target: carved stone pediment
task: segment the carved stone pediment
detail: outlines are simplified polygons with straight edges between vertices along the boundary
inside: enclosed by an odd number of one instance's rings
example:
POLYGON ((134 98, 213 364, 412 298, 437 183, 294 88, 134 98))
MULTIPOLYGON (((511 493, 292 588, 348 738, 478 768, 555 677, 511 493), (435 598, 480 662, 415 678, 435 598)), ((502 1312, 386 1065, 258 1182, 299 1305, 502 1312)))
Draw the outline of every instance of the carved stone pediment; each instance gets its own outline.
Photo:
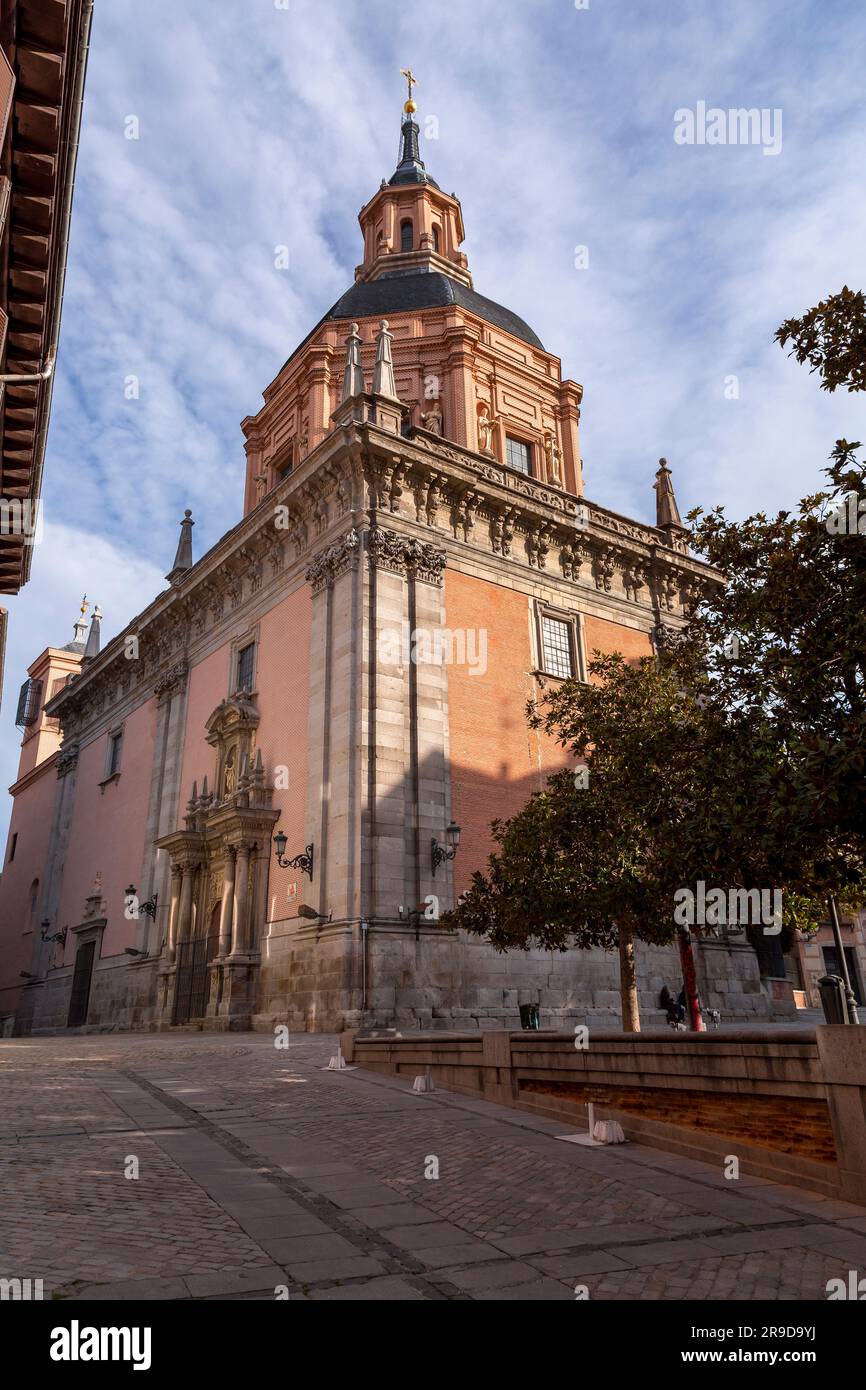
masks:
POLYGON ((226 738, 235 736, 242 731, 254 732, 260 721, 260 713, 245 691, 239 691, 227 698, 218 705, 206 722, 205 726, 207 742, 214 747, 226 738))
POLYGON ((245 691, 239 691, 220 703, 205 723, 206 740, 216 751, 215 791, 214 798, 218 804, 240 792, 240 781, 253 767, 255 733, 260 721, 259 711, 245 691))

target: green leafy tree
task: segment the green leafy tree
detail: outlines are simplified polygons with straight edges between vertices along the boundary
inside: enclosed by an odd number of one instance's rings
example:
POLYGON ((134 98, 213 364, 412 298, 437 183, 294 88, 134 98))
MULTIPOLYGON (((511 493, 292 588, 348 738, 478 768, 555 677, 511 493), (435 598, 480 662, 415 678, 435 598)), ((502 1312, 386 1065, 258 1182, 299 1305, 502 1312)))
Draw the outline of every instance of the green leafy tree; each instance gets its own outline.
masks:
MULTIPOLYGON (((529 710, 530 722, 567 748, 575 760, 575 770, 558 772, 513 819, 492 826, 497 849, 445 923, 487 938, 497 949, 619 947, 623 1029, 636 1032, 640 1025, 634 962, 635 939, 662 944, 675 939, 674 893, 705 875, 710 849, 730 867, 732 842, 724 827, 736 819, 735 805, 722 814, 707 799, 708 782, 720 803, 725 787, 737 797, 743 753, 713 706, 701 698, 696 671, 689 688, 683 685, 683 658, 678 664, 646 658, 631 666, 618 654, 595 653, 590 667, 591 683, 568 680, 545 692, 543 700, 529 710)), ((755 875, 755 845, 743 836, 747 851, 739 873, 755 875)))
MULTIPOLYGON (((727 575, 727 585, 707 594, 690 626, 690 661, 705 665, 714 693, 737 720, 757 715, 769 725, 779 756, 762 768, 756 791, 768 817, 764 837, 781 874, 807 897, 854 892, 862 876, 866 846, 863 781, 866 758, 866 464, 857 452, 861 445, 842 439, 833 447, 824 487, 802 500, 795 512, 759 513, 741 522, 728 521, 722 508, 691 513, 692 543, 697 552, 727 575)), ((820 375, 824 390, 866 388, 866 299, 846 287, 797 320, 786 321, 776 337, 820 375)))
MULTIPOLYGON (((864 670, 866 659, 866 543, 849 500, 866 496, 866 471, 854 445, 840 439, 833 452, 826 487, 802 501, 797 511, 730 522, 722 508, 690 515, 693 548, 728 578, 725 584, 709 585, 685 629, 659 658, 629 665, 618 655, 594 655, 589 686, 572 679, 550 689, 528 715, 588 770, 588 779, 558 772, 514 819, 493 824, 496 850, 446 922, 485 937, 498 948, 619 946, 624 1029, 639 1028, 633 941, 669 942, 675 934, 674 893, 698 880, 734 887, 781 887, 786 937, 816 928, 827 895, 840 895, 851 904, 862 899, 866 861, 862 786, 866 745, 864 670)), ((863 297, 844 290, 803 317, 784 324, 776 336, 820 374, 824 388, 858 390, 866 384, 866 310, 863 297)))
POLYGON ((842 290, 811 309, 799 319, 787 320, 776 332, 776 339, 784 346, 791 342, 793 354, 800 363, 809 363, 811 370, 820 373, 822 389, 832 392, 842 385, 852 392, 866 389, 866 299, 862 291, 855 292, 844 286, 842 290))

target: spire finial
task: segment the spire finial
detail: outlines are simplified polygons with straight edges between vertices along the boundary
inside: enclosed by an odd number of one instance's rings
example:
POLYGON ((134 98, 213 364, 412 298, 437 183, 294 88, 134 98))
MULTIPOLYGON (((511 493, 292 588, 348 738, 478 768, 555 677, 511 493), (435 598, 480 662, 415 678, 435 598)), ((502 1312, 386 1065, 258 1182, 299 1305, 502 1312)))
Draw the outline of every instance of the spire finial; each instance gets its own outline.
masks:
POLYGON ((361 358, 361 342, 358 323, 353 322, 346 340, 346 353, 341 400, 342 402, 364 393, 364 381, 361 358))
POLYGON ((666 458, 662 457, 659 461, 659 467, 656 474, 656 480, 653 486, 656 493, 656 527, 662 527, 674 526, 684 530, 673 488, 671 471, 668 466, 666 458))
POLYGON ((87 634, 86 613, 89 606, 86 593, 83 596, 80 607, 79 616, 74 625, 74 634, 73 641, 82 643, 86 642, 87 634))
POLYGON ((394 374, 391 344, 393 335, 389 331, 389 320, 383 319, 380 324, 380 329, 376 338, 377 353, 373 381, 372 393, 394 400, 398 399, 394 374))
POLYGON ((401 69, 401 75, 406 79, 408 88, 408 99, 404 104, 404 112, 409 115, 413 114, 417 110, 417 106, 413 99, 412 92, 414 86, 419 85, 410 67, 406 69, 401 69))
POLYGON ((193 565, 192 546, 192 529, 194 523, 190 509, 186 509, 180 525, 181 531, 173 566, 166 577, 169 583, 176 584, 193 565))
POLYGON ((84 661, 94 660, 100 653, 100 623, 102 615, 99 606, 95 605, 93 609, 90 628, 83 657, 84 661))
POLYGON ((392 186, 411 183, 428 184, 435 188, 439 187, 427 172, 420 155, 419 136, 419 127, 415 119, 417 105, 412 96, 412 88, 417 85, 417 81, 411 69, 400 69, 409 87, 409 96, 403 107, 404 114, 401 125, 399 162, 397 168, 388 183, 392 186))

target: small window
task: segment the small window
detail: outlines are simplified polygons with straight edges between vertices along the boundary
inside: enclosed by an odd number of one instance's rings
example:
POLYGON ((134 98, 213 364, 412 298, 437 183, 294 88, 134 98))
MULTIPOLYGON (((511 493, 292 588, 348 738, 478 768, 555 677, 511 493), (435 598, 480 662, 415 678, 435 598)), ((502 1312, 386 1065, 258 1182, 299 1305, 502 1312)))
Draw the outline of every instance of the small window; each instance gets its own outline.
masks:
POLYGON ((433 248, 434 252, 438 254, 440 251, 440 231, 438 225, 434 224, 432 228, 433 248))
POLYGON ((249 643, 238 652, 237 661, 237 673, 236 690, 251 692, 253 688, 255 643, 249 643))
POLYGON ((17 846, 18 832, 14 832, 12 836, 9 855, 7 863, 10 863, 14 860, 17 846))
POLYGON ((573 631, 572 624, 566 620, 558 619, 542 614, 541 619, 541 648, 542 668, 545 673, 563 679, 568 679, 575 674, 574 654, 572 637, 573 631))
POLYGON ((532 474, 532 454, 531 445, 506 435, 506 462, 510 467, 528 475, 532 474))
POLYGON ((411 220, 406 220, 401 223, 401 252, 407 252, 412 251, 414 242, 413 229, 413 224, 411 220))
POLYGON ((108 749, 108 759, 106 773, 107 778, 113 777, 119 773, 121 760, 123 737, 123 732, 120 731, 110 735, 108 749))

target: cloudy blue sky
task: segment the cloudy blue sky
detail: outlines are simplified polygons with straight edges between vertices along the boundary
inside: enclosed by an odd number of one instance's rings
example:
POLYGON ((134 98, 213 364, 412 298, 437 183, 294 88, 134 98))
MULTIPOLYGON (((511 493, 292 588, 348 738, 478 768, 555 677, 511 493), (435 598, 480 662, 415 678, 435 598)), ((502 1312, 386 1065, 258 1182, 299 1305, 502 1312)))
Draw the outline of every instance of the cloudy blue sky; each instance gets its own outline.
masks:
POLYGON ((402 94, 400 67, 415 68, 421 122, 437 117, 439 139, 424 142, 428 169, 463 201, 470 264, 478 290, 520 312, 585 389, 582 434, 588 496, 639 518, 652 519, 655 460, 667 454, 682 507, 723 502, 734 516, 788 504, 813 487, 835 438, 866 438, 863 401, 826 394, 772 342, 775 326, 838 288, 866 284, 863 87, 866 10, 860 0, 591 0, 585 9, 568 0, 243 0, 96 0, 66 299, 45 478, 45 534, 26 590, 12 600, 0 732, 0 780, 8 786, 18 765, 14 701, 28 663, 44 646, 67 641, 82 592, 101 603, 107 637, 120 628, 164 585, 184 507, 193 508, 197 555, 239 518, 244 460, 239 420, 257 410, 263 389, 311 326, 351 283, 361 249, 356 213, 395 164, 402 94), (674 139, 675 111, 709 105, 782 111, 782 150, 767 156, 759 145, 680 145, 674 139), (289 269, 274 269, 274 247, 289 246, 289 269), (124 385, 131 374, 140 379, 139 399, 126 400, 124 385), (739 398, 725 398, 730 376, 738 377, 739 398), (137 117, 139 139, 126 139, 130 116, 137 117), (587 247, 588 266, 575 268, 578 246, 587 247))

